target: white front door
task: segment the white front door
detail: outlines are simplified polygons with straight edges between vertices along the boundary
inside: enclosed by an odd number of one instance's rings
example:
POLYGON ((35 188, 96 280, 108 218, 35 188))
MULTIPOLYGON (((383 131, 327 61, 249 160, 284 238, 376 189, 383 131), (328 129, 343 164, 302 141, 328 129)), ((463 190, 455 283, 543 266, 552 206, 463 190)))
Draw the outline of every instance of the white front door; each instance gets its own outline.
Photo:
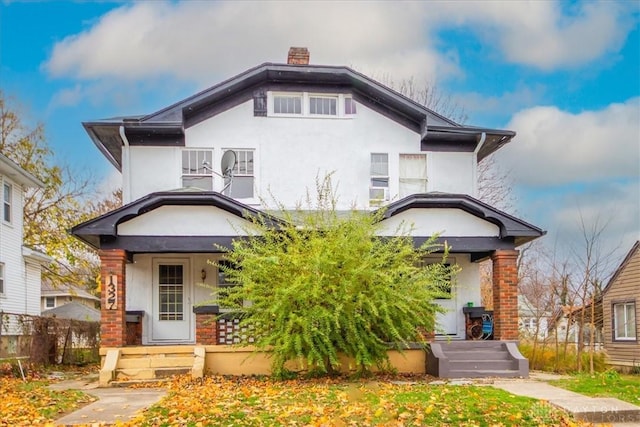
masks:
POLYGON ((436 299, 435 303, 448 310, 444 313, 438 313, 436 317, 436 335, 441 336, 453 336, 457 335, 458 313, 456 294, 453 283, 452 282, 451 296, 450 298, 436 299))
POLYGON ((176 343, 193 341, 193 328, 191 324, 191 293, 189 260, 181 258, 173 259, 154 259, 153 266, 153 315, 151 341, 159 343, 176 343))

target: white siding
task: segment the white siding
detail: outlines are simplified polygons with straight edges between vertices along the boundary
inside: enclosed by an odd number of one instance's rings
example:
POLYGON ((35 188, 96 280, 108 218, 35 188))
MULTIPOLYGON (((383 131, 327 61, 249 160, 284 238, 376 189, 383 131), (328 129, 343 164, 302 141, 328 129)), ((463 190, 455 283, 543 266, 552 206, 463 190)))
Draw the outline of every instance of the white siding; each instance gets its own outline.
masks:
POLYGON ((499 235, 499 227, 496 225, 472 215, 460 209, 417 209, 409 209, 383 221, 378 235, 394 235, 399 226, 410 231, 409 235, 416 236, 430 236, 436 233, 446 236, 471 237, 477 237, 481 236, 492 237, 499 235))
POLYGON ((39 314, 39 280, 37 292, 32 289, 32 284, 27 284, 27 273, 22 255, 23 223, 23 215, 22 211, 23 201, 23 192, 22 187, 7 177, 2 175, 0 181, 11 183, 12 190, 11 223, 6 222, 0 217, 0 262, 4 263, 4 295, 0 296, 0 310, 11 313, 39 314))
POLYGON ((218 208, 209 206, 163 206, 118 225, 118 235, 138 235, 159 236, 166 235, 189 236, 230 236, 245 235, 241 227, 246 221, 230 213, 218 208))
MULTIPOLYGON (((221 155, 225 149, 255 149, 256 194, 270 202, 270 190, 277 200, 290 208, 303 199, 307 191, 315 188, 316 178, 333 172, 333 182, 339 196, 339 209, 349 209, 354 202, 360 208, 369 207, 370 153, 389 153, 390 199, 398 198, 398 160, 400 154, 420 153, 420 135, 359 103, 356 116, 344 118, 253 117, 253 101, 248 101, 185 130, 186 148, 214 148, 213 168, 218 172, 221 155)), ((124 167, 132 171, 130 194, 125 195, 125 203, 139 198, 151 192, 171 190, 180 187, 181 161, 180 148, 131 146, 130 165, 125 162, 124 167)), ((475 164, 473 153, 427 153, 428 191, 448 191, 472 195, 476 189, 473 180, 475 164)), ((214 177, 214 188, 219 191, 223 185, 220 177, 214 177)), ((259 204, 260 197, 255 198, 244 203, 259 204)))

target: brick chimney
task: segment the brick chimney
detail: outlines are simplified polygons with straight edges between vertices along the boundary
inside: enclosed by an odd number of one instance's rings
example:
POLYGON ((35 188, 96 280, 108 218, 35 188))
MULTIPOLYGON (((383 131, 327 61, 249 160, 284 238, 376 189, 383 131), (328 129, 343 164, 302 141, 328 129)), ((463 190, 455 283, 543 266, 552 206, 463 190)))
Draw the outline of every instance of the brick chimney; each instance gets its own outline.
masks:
POLYGON ((310 56, 308 49, 305 47, 290 47, 288 54, 287 64, 308 65, 310 56))

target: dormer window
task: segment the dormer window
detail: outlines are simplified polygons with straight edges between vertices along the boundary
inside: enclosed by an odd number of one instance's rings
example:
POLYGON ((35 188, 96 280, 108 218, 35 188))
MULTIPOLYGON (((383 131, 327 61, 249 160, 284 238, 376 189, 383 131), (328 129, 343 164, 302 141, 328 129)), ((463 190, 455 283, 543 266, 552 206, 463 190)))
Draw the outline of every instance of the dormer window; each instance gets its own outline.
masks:
MULTIPOLYGON (((269 92, 267 97, 268 99, 268 116, 302 117, 327 118, 352 118, 356 113, 356 104, 350 94, 344 94, 297 92, 269 92)), ((254 111, 255 116, 261 115, 254 111)), ((254 98, 254 105, 257 101, 254 98)))
POLYGON ((344 101, 344 114, 347 115, 355 115, 356 113, 356 104, 352 97, 348 96, 345 96, 344 101))
POLYGON ((213 173, 212 169, 213 161, 213 150, 203 150, 189 149, 182 151, 182 187, 187 188, 197 188, 204 191, 213 191, 213 173))
POLYGON ((273 110, 274 114, 297 115, 302 115, 302 94, 292 95, 275 95, 273 99, 273 110))
POLYGON ((312 115, 320 115, 337 116, 337 106, 338 96, 316 96, 314 95, 309 97, 309 113, 312 115))

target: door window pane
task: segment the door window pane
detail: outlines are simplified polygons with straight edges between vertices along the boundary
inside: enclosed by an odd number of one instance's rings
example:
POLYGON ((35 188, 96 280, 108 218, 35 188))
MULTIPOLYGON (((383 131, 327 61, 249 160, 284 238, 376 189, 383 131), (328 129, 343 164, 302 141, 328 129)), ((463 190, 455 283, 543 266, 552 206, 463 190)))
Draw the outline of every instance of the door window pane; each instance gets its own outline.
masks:
POLYGON ((184 306, 183 301, 183 265, 159 265, 159 320, 166 320, 179 321, 183 320, 183 310, 184 306))

